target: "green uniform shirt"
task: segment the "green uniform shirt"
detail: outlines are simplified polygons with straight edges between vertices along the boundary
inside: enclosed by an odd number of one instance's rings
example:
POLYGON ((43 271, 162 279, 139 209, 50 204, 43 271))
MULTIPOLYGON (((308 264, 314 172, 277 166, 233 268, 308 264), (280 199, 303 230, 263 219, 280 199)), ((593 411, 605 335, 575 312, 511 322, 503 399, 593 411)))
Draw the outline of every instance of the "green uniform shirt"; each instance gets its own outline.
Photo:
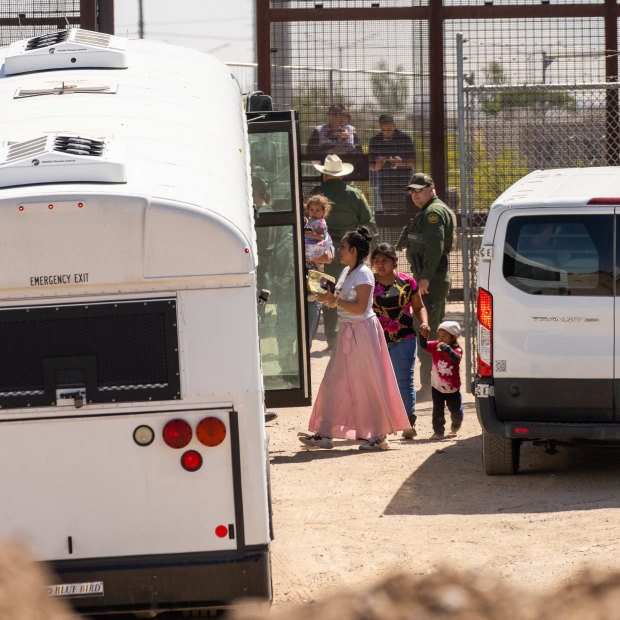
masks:
POLYGON ((448 270, 447 255, 455 244, 456 224, 456 217, 453 211, 435 195, 403 229, 396 245, 397 251, 406 248, 406 255, 416 279, 419 281, 423 279, 430 281, 437 277, 444 278, 448 270))
POLYGON ((329 179, 313 189, 310 194, 324 194, 333 204, 332 209, 326 219, 329 234, 337 245, 346 232, 355 230, 360 226, 366 226, 373 236, 372 244, 376 245, 378 241, 378 232, 374 215, 363 194, 359 189, 346 184, 342 179, 329 179))

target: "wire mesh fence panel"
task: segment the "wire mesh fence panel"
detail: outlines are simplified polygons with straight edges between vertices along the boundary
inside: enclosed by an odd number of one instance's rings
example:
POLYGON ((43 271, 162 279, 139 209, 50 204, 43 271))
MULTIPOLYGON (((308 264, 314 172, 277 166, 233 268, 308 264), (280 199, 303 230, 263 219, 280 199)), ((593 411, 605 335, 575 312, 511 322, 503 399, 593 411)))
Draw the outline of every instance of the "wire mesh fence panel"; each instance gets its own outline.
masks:
POLYGON ((307 188, 319 180, 311 162, 320 162, 328 152, 337 152, 344 161, 350 161, 356 168, 353 178, 377 212, 407 213, 404 187, 414 169, 429 169, 428 125, 426 104, 428 85, 425 70, 427 55, 427 27, 425 22, 380 21, 374 22, 353 22, 300 22, 272 24, 272 97, 279 108, 299 110, 305 163, 303 169, 307 188), (391 115, 399 142, 395 147, 394 159, 375 171, 377 151, 370 150, 371 141, 381 133, 379 119, 380 115, 391 115), (397 151, 407 155, 396 162, 397 151))
MULTIPOLYGON (((446 72, 451 78, 447 90, 446 113, 450 135, 457 130, 455 33, 463 32, 464 78, 466 83, 467 135, 472 164, 468 208, 472 210, 487 209, 501 192, 526 173, 539 168, 603 165, 617 162, 618 122, 608 114, 608 97, 615 96, 616 90, 584 86, 606 82, 606 55, 603 20, 598 18, 537 20, 456 20, 447 24, 445 32, 446 59, 454 59, 446 72)), ((458 179, 458 169, 450 166, 448 174, 451 185, 458 179)))
POLYGON ((57 29, 62 29, 72 27, 79 21, 80 13, 80 0, 0 0, 0 46, 4 46, 21 39, 30 38, 52 32, 57 29), (11 24, 2 24, 2 19, 11 20, 11 24))
MULTIPOLYGON (((460 168, 449 167, 448 178, 463 190, 461 205, 464 220, 467 250, 463 259, 468 277, 465 283, 466 319, 472 337, 470 367, 475 368, 476 274, 484 213, 504 190, 526 174, 537 169, 571 167, 617 165, 620 160, 617 97, 620 84, 609 81, 610 67, 617 66, 617 56, 605 49, 605 24, 602 18, 564 18, 528 21, 510 20, 453 21, 445 29, 446 58, 455 57, 454 70, 446 70, 447 76, 455 76, 459 57, 451 52, 456 46, 458 32, 462 33, 462 54, 463 106, 460 128, 465 137, 465 150, 458 158, 460 168)), ((458 80, 446 89, 446 111, 448 132, 458 132, 458 80)))

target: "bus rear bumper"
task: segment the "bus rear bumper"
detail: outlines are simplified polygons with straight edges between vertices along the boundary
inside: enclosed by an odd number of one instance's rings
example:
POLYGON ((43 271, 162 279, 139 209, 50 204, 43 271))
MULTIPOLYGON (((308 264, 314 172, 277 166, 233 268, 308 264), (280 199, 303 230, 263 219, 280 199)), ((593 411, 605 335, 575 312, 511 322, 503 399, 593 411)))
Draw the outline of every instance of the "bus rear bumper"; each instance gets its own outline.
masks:
POLYGON ((157 612, 206 609, 219 609, 230 607, 231 603, 245 597, 272 603, 272 593, 270 556, 268 546, 247 548, 242 557, 224 557, 209 553, 199 553, 123 558, 104 558, 55 562, 50 565, 55 583, 74 584, 103 582, 103 594, 66 597, 76 611, 82 614, 99 614, 141 612, 157 612))

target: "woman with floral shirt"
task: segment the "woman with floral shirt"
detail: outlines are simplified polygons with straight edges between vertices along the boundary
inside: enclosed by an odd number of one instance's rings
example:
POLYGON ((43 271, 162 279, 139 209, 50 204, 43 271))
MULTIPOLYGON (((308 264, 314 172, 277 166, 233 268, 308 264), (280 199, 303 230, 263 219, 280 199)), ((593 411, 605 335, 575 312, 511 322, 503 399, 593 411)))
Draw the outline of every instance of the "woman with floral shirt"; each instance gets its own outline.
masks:
POLYGON ((417 350, 417 344, 412 311, 420 325, 420 334, 426 338, 430 332, 427 313, 415 280, 411 276, 397 271, 397 255, 392 245, 383 242, 372 251, 371 260, 374 269, 375 281, 373 308, 383 329, 401 396, 411 427, 403 431, 403 438, 412 439, 417 435, 415 427, 416 418, 415 409, 414 368, 417 350))

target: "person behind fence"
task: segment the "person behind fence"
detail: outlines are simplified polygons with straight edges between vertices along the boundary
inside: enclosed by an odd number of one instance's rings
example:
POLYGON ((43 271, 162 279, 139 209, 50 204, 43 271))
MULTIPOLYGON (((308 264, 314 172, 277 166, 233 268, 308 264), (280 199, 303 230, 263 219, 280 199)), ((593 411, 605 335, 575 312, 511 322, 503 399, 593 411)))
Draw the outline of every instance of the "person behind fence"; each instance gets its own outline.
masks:
POLYGON ((433 434, 430 439, 439 440, 444 439, 445 423, 445 406, 446 404, 451 416, 451 426, 449 435, 456 435, 461 427, 463 417, 462 400, 460 390, 461 383, 459 367, 462 356, 462 350, 457 341, 461 329, 457 321, 447 321, 441 322, 438 328, 437 340, 429 341, 420 333, 420 346, 426 350, 432 357, 432 399, 433 403, 432 418, 433 434))
POLYGON ((321 160, 329 153, 343 154, 357 152, 361 152, 361 149, 355 127, 351 125, 351 116, 348 109, 344 104, 338 103, 328 106, 328 122, 315 128, 309 138, 306 147, 306 155, 321 160))
POLYGON ((373 299, 373 308, 383 329, 388 349, 400 392, 411 427, 402 431, 402 436, 407 439, 412 439, 417 436, 415 406, 414 371, 417 347, 416 335, 412 314, 416 317, 420 327, 420 334, 427 338, 430 332, 427 314, 416 281, 409 275, 397 271, 397 255, 392 245, 382 242, 371 252, 371 261, 374 271, 375 283, 373 299))
POLYGON ((414 171, 416 152, 412 138, 406 133, 398 129, 392 115, 383 113, 379 118, 380 132, 370 139, 368 153, 369 170, 376 172, 379 195, 381 202, 381 209, 385 212, 406 212, 408 204, 408 196, 402 192, 403 186, 407 184, 414 171))
MULTIPOLYGON (((446 300, 451 288, 452 279, 449 269, 448 254, 456 244, 456 215, 436 194, 432 178, 428 175, 420 172, 413 175, 410 182, 406 187, 418 212, 403 229, 396 245, 396 250, 406 249, 406 255, 423 298, 424 304, 427 309, 430 329, 430 338, 436 338, 438 325, 445 314, 446 300)), ((420 362, 420 377, 421 388, 416 395, 417 401, 429 400, 431 396, 431 356, 421 348, 417 351, 420 362)))
POLYGON ((341 328, 338 333, 336 345, 324 374, 312 412, 308 429, 312 434, 300 434, 300 442, 308 447, 332 449, 334 438, 349 440, 363 439, 360 450, 372 451, 389 449, 387 434, 411 428, 401 399, 382 328, 372 308, 373 300, 374 276, 364 262, 369 253, 372 236, 367 227, 360 227, 355 231, 347 232, 342 238, 339 249, 340 261, 345 266, 338 279, 334 292, 329 291, 318 296, 321 303, 336 308, 340 316, 341 328))
MULTIPOLYGON (((354 166, 349 163, 344 163, 336 154, 326 155, 323 165, 314 164, 315 169, 322 173, 322 183, 310 191, 310 197, 317 194, 321 194, 327 197, 332 204, 331 212, 325 217, 336 252, 334 260, 330 264, 325 266, 325 273, 337 279, 344 266, 339 262, 337 250, 340 240, 347 231, 354 230, 361 226, 366 226, 373 236, 373 245, 377 243, 378 235, 374 215, 362 191, 345 183, 344 178, 354 171, 354 166)), ((335 343, 338 329, 338 314, 336 310, 325 305, 323 305, 323 317, 328 350, 332 349, 335 343)))

